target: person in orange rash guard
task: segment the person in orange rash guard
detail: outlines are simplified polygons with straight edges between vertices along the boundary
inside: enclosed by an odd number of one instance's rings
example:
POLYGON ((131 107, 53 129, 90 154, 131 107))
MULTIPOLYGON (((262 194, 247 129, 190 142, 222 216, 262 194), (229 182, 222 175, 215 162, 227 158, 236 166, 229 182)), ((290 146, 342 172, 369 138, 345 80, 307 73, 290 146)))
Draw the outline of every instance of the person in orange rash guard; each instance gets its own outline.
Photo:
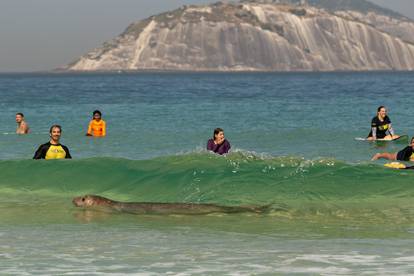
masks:
POLYGON ((103 116, 99 110, 95 110, 93 113, 93 119, 90 121, 88 129, 86 136, 102 137, 106 136, 106 122, 100 118, 103 116))

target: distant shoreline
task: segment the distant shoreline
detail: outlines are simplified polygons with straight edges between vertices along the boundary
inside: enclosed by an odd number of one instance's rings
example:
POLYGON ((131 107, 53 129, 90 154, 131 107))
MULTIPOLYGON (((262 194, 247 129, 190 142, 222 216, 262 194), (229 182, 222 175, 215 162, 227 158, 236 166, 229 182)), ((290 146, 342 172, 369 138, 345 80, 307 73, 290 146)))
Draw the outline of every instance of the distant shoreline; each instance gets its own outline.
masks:
POLYGON ((242 70, 238 71, 208 70, 137 70, 107 70, 85 71, 56 70, 51 70, 49 71, 32 71, 10 72, 0 72, 0 75, 102 75, 109 74, 107 75, 120 74, 151 74, 155 73, 164 74, 322 74, 335 74, 342 73, 347 74, 351 73, 355 74, 362 73, 414 73, 414 70, 363 70, 359 71, 351 70, 341 70, 319 71, 281 71, 259 70, 242 70))

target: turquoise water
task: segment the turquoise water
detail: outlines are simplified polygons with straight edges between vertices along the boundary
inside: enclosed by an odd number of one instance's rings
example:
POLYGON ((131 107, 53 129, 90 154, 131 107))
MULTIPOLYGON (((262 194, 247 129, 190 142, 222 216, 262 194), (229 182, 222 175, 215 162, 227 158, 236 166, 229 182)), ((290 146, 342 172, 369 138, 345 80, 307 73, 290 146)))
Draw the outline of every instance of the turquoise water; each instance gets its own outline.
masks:
POLYGON ((411 119, 413 73, 203 74, 148 73, 144 74, 16 74, 0 75, 0 267, 2 274, 17 275, 73 274, 196 275, 235 275, 287 273, 310 274, 413 274, 414 210, 412 200, 414 193, 414 171, 400 171, 383 168, 382 162, 370 162, 371 155, 381 151, 396 151, 406 146, 408 140, 386 143, 371 143, 354 139, 368 134, 371 119, 379 105, 387 105, 395 131, 399 134, 414 135, 411 119), (271 211, 265 215, 247 214, 235 215, 217 214, 205 216, 139 216, 79 210, 72 206, 71 198, 85 194, 97 194, 124 201, 185 202, 214 203, 225 205, 271 205, 271 211), (74 160, 36 161, 31 159, 38 145, 48 141, 48 129, 54 122, 63 126, 62 143, 69 147, 74 160), (203 150, 215 127, 223 127, 233 151, 225 157, 211 154, 203 150), (108 126, 108 137, 101 139, 84 137, 91 112, 100 108, 108 126), (14 135, 16 112, 23 112, 32 130, 29 136, 14 135))

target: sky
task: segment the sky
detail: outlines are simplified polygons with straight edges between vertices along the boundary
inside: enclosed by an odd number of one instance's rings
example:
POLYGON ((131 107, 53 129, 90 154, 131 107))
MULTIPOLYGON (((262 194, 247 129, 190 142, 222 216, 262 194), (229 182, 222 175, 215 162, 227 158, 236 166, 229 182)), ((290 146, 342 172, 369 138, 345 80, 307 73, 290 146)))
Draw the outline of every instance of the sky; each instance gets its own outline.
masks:
MULTIPOLYGON (((219 0, 69 0, 0 0, 0 72, 26 72, 50 70, 67 64, 96 47, 122 33, 130 23, 134 22, 159 13, 177 8, 185 4, 199 4, 216 2, 219 0)), ((392 9, 414 19, 414 0, 372 0, 370 1, 392 9)))

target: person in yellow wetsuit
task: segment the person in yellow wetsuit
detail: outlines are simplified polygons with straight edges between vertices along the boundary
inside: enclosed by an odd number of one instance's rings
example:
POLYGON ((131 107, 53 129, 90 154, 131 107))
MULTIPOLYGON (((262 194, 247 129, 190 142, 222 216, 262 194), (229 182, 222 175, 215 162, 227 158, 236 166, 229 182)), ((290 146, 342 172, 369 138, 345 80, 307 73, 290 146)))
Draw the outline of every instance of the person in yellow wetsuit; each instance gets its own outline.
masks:
POLYGON ((90 121, 88 129, 86 136, 102 137, 106 136, 106 122, 101 118, 102 116, 101 112, 99 110, 95 110, 93 113, 93 119, 90 121))
POLYGON ((60 125, 53 125, 50 129, 49 134, 50 132, 50 140, 49 142, 44 144, 39 147, 34 156, 33 159, 71 159, 72 157, 71 156, 68 148, 60 143, 59 141, 61 136, 62 129, 60 125))

